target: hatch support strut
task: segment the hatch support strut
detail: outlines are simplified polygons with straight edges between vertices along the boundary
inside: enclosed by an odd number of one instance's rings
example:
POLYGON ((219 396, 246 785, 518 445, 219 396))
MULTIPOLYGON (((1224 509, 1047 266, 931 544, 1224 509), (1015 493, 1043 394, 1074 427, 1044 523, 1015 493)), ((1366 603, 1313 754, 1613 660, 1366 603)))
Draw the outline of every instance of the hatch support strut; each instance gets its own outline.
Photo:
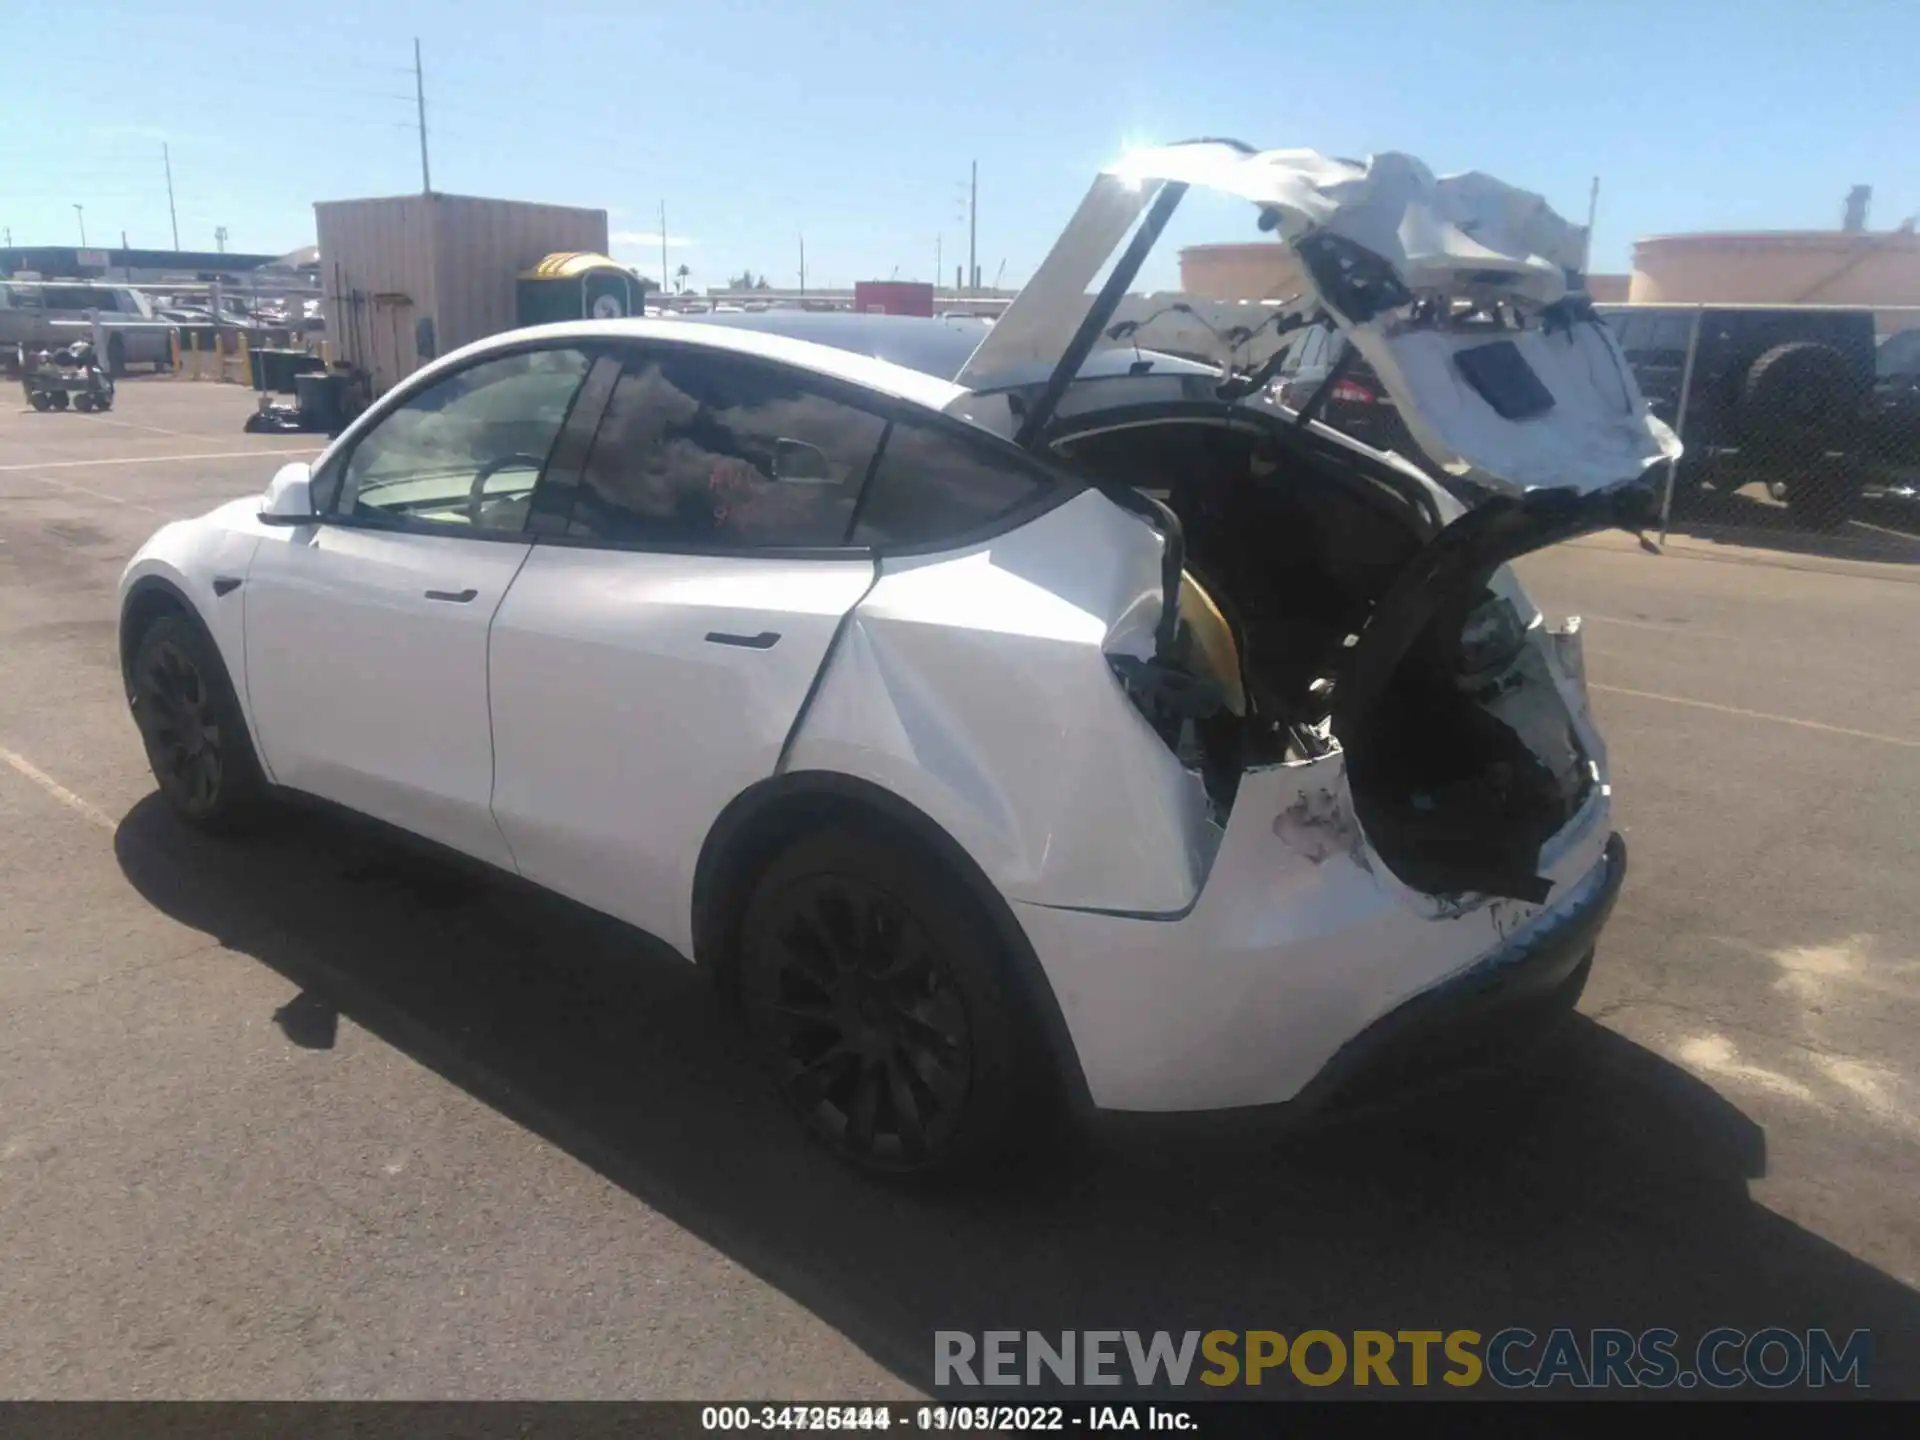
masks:
POLYGON ((1127 248, 1116 263, 1050 377, 1044 392, 1026 413, 1013 440, 1024 448, 1033 448, 1103 331, 1188 188, 1184 181, 1164 184, 1127 248))

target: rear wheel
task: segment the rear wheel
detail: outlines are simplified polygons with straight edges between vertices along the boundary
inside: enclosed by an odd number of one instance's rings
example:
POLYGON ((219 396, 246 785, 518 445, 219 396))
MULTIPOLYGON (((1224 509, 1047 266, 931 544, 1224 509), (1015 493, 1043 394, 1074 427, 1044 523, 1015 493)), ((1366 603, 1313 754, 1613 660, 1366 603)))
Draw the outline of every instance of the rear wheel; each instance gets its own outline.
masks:
POLYGON ((44 413, 52 408, 52 397, 49 392, 36 390, 29 393, 29 403, 35 411, 44 413))
POLYGON ((183 614, 162 614, 148 625, 136 648, 128 676, 129 699, 160 793, 175 812, 192 824, 211 831, 234 831, 256 816, 267 791, 233 688, 218 652, 201 628, 183 614))
POLYGON ((74 408, 82 412, 88 412, 94 409, 95 405, 93 397, 85 392, 75 395, 73 402, 74 408))
POLYGON ((1032 1027, 992 926, 956 882, 899 840, 857 828, 837 828, 800 837, 772 862, 755 887, 744 918, 737 967, 738 991, 752 1045, 809 1134, 859 1169, 885 1174, 952 1173, 1001 1157, 1046 1103, 1032 1027))
POLYGON ((57 410, 66 410, 69 406, 69 397, 66 391, 57 390, 48 392, 47 398, 52 409, 57 410))

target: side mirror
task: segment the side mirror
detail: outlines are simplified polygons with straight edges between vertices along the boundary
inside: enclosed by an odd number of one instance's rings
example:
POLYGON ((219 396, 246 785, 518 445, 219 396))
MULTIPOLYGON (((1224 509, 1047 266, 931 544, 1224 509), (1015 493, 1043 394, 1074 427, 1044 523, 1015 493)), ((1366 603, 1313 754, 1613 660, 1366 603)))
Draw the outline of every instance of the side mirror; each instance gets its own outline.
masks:
POLYGON ((272 525, 298 525, 314 523, 316 519, 311 492, 311 466, 305 462, 291 462, 280 468, 272 478, 264 496, 262 508, 258 517, 261 523, 272 525))
POLYGON ((786 483, 817 484, 836 484, 831 467, 824 452, 817 447, 806 442, 784 438, 775 440, 774 479, 786 483))

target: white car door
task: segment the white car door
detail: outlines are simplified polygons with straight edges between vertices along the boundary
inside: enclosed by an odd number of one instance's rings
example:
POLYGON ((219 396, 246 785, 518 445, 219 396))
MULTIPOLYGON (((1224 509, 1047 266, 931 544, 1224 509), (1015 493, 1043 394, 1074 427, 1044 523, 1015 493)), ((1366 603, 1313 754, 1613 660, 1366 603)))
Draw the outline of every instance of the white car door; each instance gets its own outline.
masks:
POLYGON ((495 771, 493 812, 524 876, 639 926, 690 954, 690 906, 694 865, 709 828, 734 796, 778 770, 784 747, 845 617, 872 585, 875 565, 866 551, 846 548, 860 492, 888 425, 856 392, 840 392, 810 373, 701 348, 664 345, 630 351, 566 507, 548 513, 555 490, 543 489, 536 544, 494 621, 490 652, 495 771))
POLYGON ((489 625, 532 548, 524 529, 533 490, 591 360, 578 349, 541 348, 488 358, 443 376, 396 404, 324 462, 315 480, 317 523, 280 528, 259 547, 245 580, 246 681, 263 759, 276 782, 347 806, 508 869, 513 861, 490 814, 493 757, 488 708, 487 643, 489 625))

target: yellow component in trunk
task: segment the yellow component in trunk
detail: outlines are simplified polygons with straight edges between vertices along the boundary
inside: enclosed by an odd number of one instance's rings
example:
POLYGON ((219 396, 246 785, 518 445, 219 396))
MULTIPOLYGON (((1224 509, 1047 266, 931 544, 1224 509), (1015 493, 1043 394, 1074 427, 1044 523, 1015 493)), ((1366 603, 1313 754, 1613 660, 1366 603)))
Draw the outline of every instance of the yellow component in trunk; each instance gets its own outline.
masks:
POLYGON ((1216 604, 1190 572, 1183 571, 1179 597, 1179 612, 1192 638, 1194 664, 1199 671, 1220 684, 1226 695, 1226 709, 1234 715, 1244 717, 1247 707, 1239 653, 1230 625, 1216 604))

